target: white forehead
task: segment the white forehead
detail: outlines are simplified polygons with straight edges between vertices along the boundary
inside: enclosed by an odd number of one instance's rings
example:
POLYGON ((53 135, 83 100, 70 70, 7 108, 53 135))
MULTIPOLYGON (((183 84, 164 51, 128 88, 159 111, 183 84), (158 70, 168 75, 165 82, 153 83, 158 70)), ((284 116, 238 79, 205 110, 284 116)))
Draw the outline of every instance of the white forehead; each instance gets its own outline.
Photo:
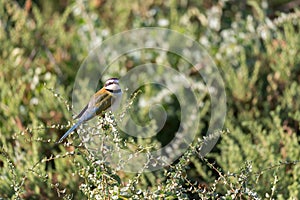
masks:
POLYGON ((105 88, 109 90, 119 90, 120 88, 119 84, 119 80, 116 78, 110 78, 112 79, 108 79, 105 84, 105 88))
POLYGON ((119 84, 119 80, 117 79, 109 79, 105 82, 105 86, 107 86, 111 84, 119 84))
POLYGON ((106 86, 105 87, 106 89, 113 90, 119 90, 120 88, 119 84, 117 82, 113 82, 113 83, 106 86))

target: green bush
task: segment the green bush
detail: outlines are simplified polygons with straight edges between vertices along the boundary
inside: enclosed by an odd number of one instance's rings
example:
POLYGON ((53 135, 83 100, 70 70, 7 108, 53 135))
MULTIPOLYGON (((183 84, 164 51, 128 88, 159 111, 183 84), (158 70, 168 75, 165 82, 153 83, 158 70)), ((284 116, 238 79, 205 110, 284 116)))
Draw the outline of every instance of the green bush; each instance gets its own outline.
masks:
MULTIPOLYGON (((73 1, 68 4, 58 4, 45 1, 15 1, 1 0, 0 5, 0 89, 0 198, 7 199, 144 199, 265 199, 296 199, 300 197, 299 147, 300 95, 300 63, 299 10, 295 9, 288 13, 277 12, 273 14, 265 1, 249 1, 245 4, 223 1, 150 1, 138 2, 94 1, 73 1), (68 138, 68 143, 56 145, 55 141, 70 127, 72 108, 69 101, 77 70, 91 49, 110 36, 128 29, 159 26, 172 29, 188 35, 203 45, 210 54, 221 72, 226 87, 227 103, 227 113, 224 129, 220 131, 221 137, 216 147, 204 158, 199 158, 199 149, 203 141, 202 133, 207 130, 211 103, 207 91, 199 91, 202 106, 198 116, 201 120, 196 139, 182 156, 171 165, 155 172, 146 172, 144 168, 138 173, 125 173, 114 168, 98 155, 92 154, 82 144, 76 133, 68 138)), ((119 147, 102 154, 118 153, 121 148, 129 148, 133 154, 138 151, 147 153, 172 139, 175 127, 179 127, 180 106, 172 95, 168 104, 163 105, 170 115, 165 127, 160 133, 165 136, 142 140, 129 137, 113 128, 114 119, 107 115, 97 121, 105 128, 100 132, 103 140, 113 141, 119 147)), ((110 73, 122 76, 133 67, 149 61, 155 63, 162 57, 166 58, 162 64, 169 65, 178 70, 181 66, 177 56, 172 54, 163 55, 144 50, 139 56, 128 54, 115 63, 116 69, 110 73)), ((137 93, 127 104, 123 112, 129 116, 131 111, 137 113, 135 120, 141 123, 148 120, 148 110, 131 110, 139 105, 140 93, 137 93)), ((146 87, 139 89, 147 99, 161 93, 158 87, 146 87)), ((197 87, 204 82, 190 72, 189 77, 197 87)), ((157 124, 152 121, 151 128, 146 134, 153 135, 157 124)), ((281 3, 286 8, 286 2, 281 3)))

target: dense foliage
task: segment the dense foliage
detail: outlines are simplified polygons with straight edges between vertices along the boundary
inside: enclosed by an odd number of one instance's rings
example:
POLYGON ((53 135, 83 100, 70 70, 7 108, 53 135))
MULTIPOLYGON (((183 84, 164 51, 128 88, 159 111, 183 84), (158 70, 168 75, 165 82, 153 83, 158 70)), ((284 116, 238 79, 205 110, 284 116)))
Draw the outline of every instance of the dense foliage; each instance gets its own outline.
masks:
MULTIPOLYGON (((0 0, 0 125, 0 199, 55 199, 59 198, 72 199, 189 199, 195 198, 254 199, 296 199, 300 197, 300 150, 299 146, 300 98, 300 34, 300 10, 292 6, 294 1, 273 1, 269 4, 265 1, 174 1, 103 1, 99 0, 87 1, 78 0, 70 1, 20 1, 0 0), (94 45, 119 32, 136 28, 154 26, 169 28, 187 35, 202 44, 212 57, 221 72, 226 89, 227 103, 226 121, 217 146, 204 158, 199 158, 199 148, 203 139, 201 133, 207 129, 210 101, 207 92, 201 96, 200 124, 196 140, 178 160, 169 166, 154 172, 125 173, 101 162, 84 148, 76 133, 68 138, 68 143, 57 145, 56 140, 68 129, 71 119, 71 93, 77 70, 94 45)), ((142 141, 131 140, 118 133, 112 134, 113 130, 107 122, 99 120, 107 126, 103 137, 113 140, 122 145, 137 146, 135 150, 146 151, 154 145, 165 144, 164 137, 156 137, 142 141)), ((127 66, 111 72, 122 76, 133 67, 149 60, 153 63, 158 62, 160 55, 145 51, 141 57, 128 55, 116 64, 127 66)), ((161 134, 172 136, 174 123, 178 127, 178 103, 174 101, 166 108, 171 114, 161 134)), ((155 88, 141 88, 142 93, 149 97, 157 94, 155 88)), ((175 55, 168 55, 168 61, 174 68, 178 68, 175 55)), ((137 93, 124 112, 128 112, 141 95, 137 93)), ((143 110, 137 114, 139 119, 143 119, 148 112, 143 110)), ((193 78, 195 85, 200 84, 201 80, 193 78)))

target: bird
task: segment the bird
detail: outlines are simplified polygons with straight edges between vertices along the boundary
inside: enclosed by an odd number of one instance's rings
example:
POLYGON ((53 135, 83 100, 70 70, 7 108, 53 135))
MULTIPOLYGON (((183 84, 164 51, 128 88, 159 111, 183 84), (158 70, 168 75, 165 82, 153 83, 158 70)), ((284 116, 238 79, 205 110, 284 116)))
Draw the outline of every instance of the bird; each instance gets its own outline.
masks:
POLYGON ((102 114, 104 110, 105 111, 109 109, 112 111, 114 111, 118 109, 122 96, 122 92, 121 88, 119 84, 119 79, 117 78, 111 78, 105 81, 104 87, 103 87, 99 90, 91 97, 89 102, 74 119, 74 120, 78 119, 78 120, 75 125, 74 125, 61 137, 57 143, 61 143, 66 137, 83 123, 91 119, 96 116, 102 114))

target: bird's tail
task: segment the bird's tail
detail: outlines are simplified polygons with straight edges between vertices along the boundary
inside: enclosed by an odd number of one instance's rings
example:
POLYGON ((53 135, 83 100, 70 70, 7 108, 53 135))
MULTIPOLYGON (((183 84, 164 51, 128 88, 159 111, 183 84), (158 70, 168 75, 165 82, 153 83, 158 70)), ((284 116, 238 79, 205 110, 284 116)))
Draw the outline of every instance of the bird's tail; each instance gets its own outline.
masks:
POLYGON ((60 143, 72 132, 83 122, 81 121, 79 121, 69 129, 60 139, 57 143, 60 143))

